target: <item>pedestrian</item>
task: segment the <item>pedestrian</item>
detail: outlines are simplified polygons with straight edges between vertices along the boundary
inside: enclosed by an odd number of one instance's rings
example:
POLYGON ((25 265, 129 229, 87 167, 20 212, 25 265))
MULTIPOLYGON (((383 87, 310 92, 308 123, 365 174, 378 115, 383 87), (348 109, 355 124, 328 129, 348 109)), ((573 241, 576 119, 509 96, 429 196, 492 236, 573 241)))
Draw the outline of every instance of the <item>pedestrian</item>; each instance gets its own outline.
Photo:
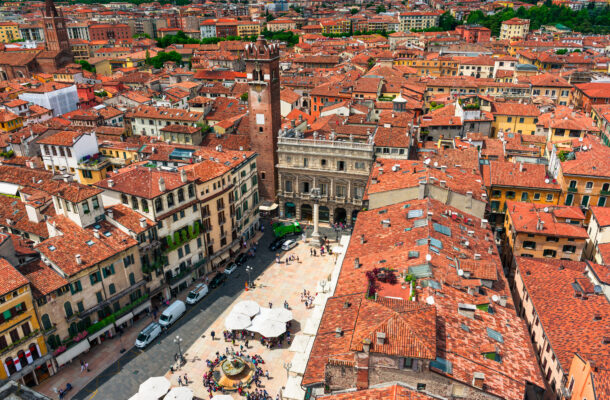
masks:
POLYGON ((179 386, 182 386, 182 380, 181 376, 178 376, 178 382, 179 386))
POLYGON ((265 375, 267 379, 271 378, 269 376, 269 372, 267 369, 265 375))
POLYGON ((89 366, 88 362, 85 362, 85 369, 88 371, 86 372, 90 372, 89 366))
POLYGON ((186 373, 185 372, 184 379, 184 384, 187 385, 188 385, 188 377, 186 373))
POLYGON ((269 307, 271 310, 272 306, 272 302, 269 302, 269 307))
POLYGON ((80 361, 81 369, 81 373, 83 372, 85 368, 84 363, 81 359, 80 361))
POLYGON ((245 341, 245 347, 248 348, 249 348, 249 341, 247 338, 245 341))
POLYGON ((212 340, 215 340, 215 332, 213 331, 212 330, 210 334, 212 338, 212 340))

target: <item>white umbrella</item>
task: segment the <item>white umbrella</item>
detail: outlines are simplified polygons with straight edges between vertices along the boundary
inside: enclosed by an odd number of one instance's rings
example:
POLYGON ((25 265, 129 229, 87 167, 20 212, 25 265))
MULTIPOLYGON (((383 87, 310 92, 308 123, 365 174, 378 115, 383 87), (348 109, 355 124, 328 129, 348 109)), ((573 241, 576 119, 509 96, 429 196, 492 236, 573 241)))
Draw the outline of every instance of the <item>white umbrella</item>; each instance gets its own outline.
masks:
POLYGON ((242 301, 236 304, 233 308, 232 312, 237 313, 244 314, 251 317, 259 313, 260 307, 256 302, 249 300, 245 300, 247 301, 242 301))
POLYGON ((187 387, 176 387, 172 389, 171 389, 168 394, 164 397, 164 400, 192 400, 194 395, 193 394, 193 390, 187 387))
POLYGON ((229 395, 226 395, 222 394, 220 395, 216 395, 211 398, 211 400, 233 400, 233 397, 229 395))
POLYGON ((141 384, 139 388, 139 394, 142 398, 151 399, 158 399, 165 395, 169 390, 171 385, 169 381, 164 377, 151 377, 141 384))
POLYGON ((335 253, 343 253, 344 249, 342 246, 335 246, 332 248, 332 252, 335 253))
POLYGON ((226 329, 231 330, 241 330, 249 327, 252 323, 250 317, 244 314, 233 312, 231 312, 225 320, 225 325, 226 329))
POLYGON ((255 318, 265 319, 270 319, 269 317, 271 313, 271 309, 266 307, 260 307, 260 309, 255 318))
POLYGON ((267 320, 263 326, 257 326, 257 332, 263 336, 269 338, 274 338, 279 336, 286 331, 286 327, 285 323, 282 323, 277 321, 273 321, 267 320))
POLYGON ((273 321, 283 322, 284 323, 291 321, 293 319, 293 315, 291 311, 287 309, 281 308, 273 308, 275 309, 271 309, 269 314, 266 318, 273 321))
POLYGON ((134 394, 131 398, 130 396, 129 400, 144 400, 144 398, 138 393, 134 394))

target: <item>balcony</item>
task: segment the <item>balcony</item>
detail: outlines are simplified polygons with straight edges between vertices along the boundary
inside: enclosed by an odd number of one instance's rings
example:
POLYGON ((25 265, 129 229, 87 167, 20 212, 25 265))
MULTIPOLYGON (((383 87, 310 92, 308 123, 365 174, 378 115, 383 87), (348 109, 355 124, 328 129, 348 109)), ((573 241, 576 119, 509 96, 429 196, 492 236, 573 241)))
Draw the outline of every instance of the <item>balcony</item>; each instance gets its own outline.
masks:
POLYGON ((11 351, 30 340, 35 337, 40 335, 42 333, 37 329, 25 336, 12 343, 3 349, 1 350, 0 355, 3 355, 11 351))
POLYGON ((100 152, 91 156, 86 156, 79 160, 78 164, 78 168, 84 170, 93 170, 97 171, 106 168, 111 163, 110 159, 104 156, 100 152))
POLYGON ((167 278, 169 285, 173 285, 177 283, 183 279, 188 275, 190 274, 197 268, 196 265, 199 266, 202 264, 192 264, 188 266, 184 267, 181 268, 179 273, 176 275, 167 278))
POLYGON ((76 316, 79 318, 83 318, 97 311, 102 310, 106 307, 111 305, 118 300, 127 295, 128 295, 146 284, 146 280, 142 279, 124 290, 112 296, 90 308, 79 313, 76 313, 72 316, 76 316))
POLYGON ((610 191, 606 190, 600 190, 600 195, 605 196, 610 196, 610 191))
POLYGON ((568 187, 567 190, 569 192, 575 193, 577 192, 577 188, 575 187, 568 187))

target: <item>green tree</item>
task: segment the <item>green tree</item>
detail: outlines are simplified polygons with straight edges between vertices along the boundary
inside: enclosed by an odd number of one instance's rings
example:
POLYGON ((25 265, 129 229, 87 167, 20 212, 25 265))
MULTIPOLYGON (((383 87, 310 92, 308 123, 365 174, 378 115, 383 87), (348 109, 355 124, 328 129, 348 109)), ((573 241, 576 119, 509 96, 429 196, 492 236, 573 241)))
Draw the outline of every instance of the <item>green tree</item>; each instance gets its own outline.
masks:
POLYGON ((357 8, 352 8, 350 11, 351 14, 353 15, 358 13, 359 11, 359 9, 357 8))
POLYGON ((378 14, 382 13, 386 11, 386 9, 384 5, 378 5, 376 8, 376 13, 378 14))
POLYGON ((370 57, 367 61, 368 69, 374 68, 372 67, 376 64, 376 60, 372 57, 370 57))
POLYGON ((84 70, 95 73, 96 72, 95 67, 92 66, 88 61, 84 60, 78 60, 80 61, 76 61, 76 63, 80 64, 84 70))
POLYGON ((168 61, 172 61, 179 65, 184 65, 181 55, 175 51, 170 52, 160 52, 154 57, 147 57, 146 62, 147 64, 152 66, 155 68, 162 68, 164 63, 168 61))
POLYGON ((241 100, 245 102, 249 101, 248 100, 248 92, 243 93, 240 97, 240 101, 241 100))
POLYGON ((454 30, 456 26, 460 25, 460 21, 456 20, 450 12, 445 12, 440 16, 439 21, 439 28, 443 31, 447 31, 454 30))
POLYGON ((151 39, 150 35, 146 33, 137 33, 139 34, 134 34, 133 37, 135 39, 144 38, 151 39))

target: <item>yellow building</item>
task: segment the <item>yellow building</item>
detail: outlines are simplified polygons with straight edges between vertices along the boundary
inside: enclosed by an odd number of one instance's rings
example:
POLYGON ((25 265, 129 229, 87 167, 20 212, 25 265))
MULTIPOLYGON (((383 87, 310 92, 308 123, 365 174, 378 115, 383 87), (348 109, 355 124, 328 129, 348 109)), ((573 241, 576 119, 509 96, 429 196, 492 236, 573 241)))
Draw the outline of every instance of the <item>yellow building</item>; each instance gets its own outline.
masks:
POLYGON ((5 132, 11 132, 15 131, 19 129, 23 126, 23 118, 20 116, 10 111, 4 109, 0 111, 0 131, 5 132))
POLYGON ((529 31, 530 20, 520 19, 515 17, 509 20, 502 22, 501 26, 500 35, 500 40, 509 40, 515 38, 520 38, 522 39, 526 37, 529 31))
POLYGON ((267 22, 267 30, 271 31, 272 32, 283 31, 287 31, 291 30, 296 29, 296 23, 293 21, 289 19, 278 19, 271 21, 267 22))
POLYGON ((340 19, 342 20, 326 20, 321 22, 322 30, 322 34, 342 34, 350 32, 351 26, 351 20, 340 19))
POLYGON ((0 25, 0 43, 10 43, 16 40, 22 40, 20 33, 19 28, 17 23, 11 22, 2 22, 0 25))
POLYGON ((237 34, 241 37, 245 37, 255 35, 259 35, 261 31, 261 27, 260 24, 252 21, 238 21, 237 28, 237 34))
POLYGON ((577 207, 556 206, 548 207, 524 202, 508 201, 507 206, 506 218, 504 223, 506 243, 503 256, 507 266, 512 262, 512 257, 549 258, 576 261, 580 261, 588 237, 587 232, 583 226, 585 217, 582 211, 577 207))
POLYGON ((545 73, 521 78, 520 77, 519 82, 525 83, 529 82, 531 86, 531 97, 542 97, 553 100, 557 105, 567 106, 570 99, 570 93, 572 86, 567 80, 557 75, 549 73, 545 73))
POLYGON ((506 201, 513 200, 532 203, 547 206, 557 205, 561 194, 561 187, 551 179, 547 179, 545 166, 541 164, 529 164, 500 161, 490 161, 488 165, 483 165, 482 170, 485 184, 490 202, 492 216, 490 222, 498 225, 502 223, 507 208, 506 201))
POLYGON ((526 135, 534 135, 536 132, 536 126, 540 112, 537 106, 532 104, 528 104, 505 102, 498 102, 492 104, 492 112, 494 116, 494 120, 492 124, 493 137, 497 137, 498 132, 506 132, 518 133, 526 135))
POLYGON ((101 153, 105 156, 111 159, 112 164, 119 167, 126 166, 138 161, 138 150, 141 147, 130 143, 116 141, 104 141, 99 148, 101 153))
POLYGON ((4 258, 0 258, 0 354, 3 366, 0 370, 0 380, 9 379, 16 379, 25 384, 32 386, 38 384, 40 379, 44 379, 49 373, 46 362, 47 348, 40 327, 34 306, 32 291, 28 279, 24 276, 4 258))
POLYGON ((90 185, 94 184, 106 178, 108 170, 112 170, 111 160, 103 156, 96 159, 91 158, 86 160, 81 160, 76 169, 79 182, 83 184, 90 185))
POLYGON ((598 138, 589 136, 584 137, 582 142, 576 141, 574 147, 561 149, 558 145, 553 145, 549 166, 551 173, 556 174, 558 182, 561 186, 563 195, 560 204, 571 205, 577 205, 586 210, 593 204, 602 207, 608 206, 608 198, 610 194, 610 148, 602 144, 598 138))
POLYGON ((394 65, 409 66, 417 70, 417 76, 432 76, 437 77, 452 76, 456 76, 458 72, 459 64, 458 62, 446 57, 437 57, 432 59, 416 58, 418 59, 404 58, 398 58, 393 61, 394 65))

